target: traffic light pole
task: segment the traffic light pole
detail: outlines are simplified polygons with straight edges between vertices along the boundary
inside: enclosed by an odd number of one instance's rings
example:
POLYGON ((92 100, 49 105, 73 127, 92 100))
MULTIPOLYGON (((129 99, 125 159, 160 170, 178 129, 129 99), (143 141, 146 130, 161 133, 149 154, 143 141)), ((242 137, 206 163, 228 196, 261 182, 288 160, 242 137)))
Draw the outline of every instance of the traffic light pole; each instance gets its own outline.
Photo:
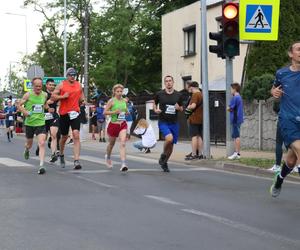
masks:
POLYGON ((203 96, 203 118, 204 116, 203 123, 203 153, 204 157, 208 159, 211 157, 210 152, 210 127, 209 104, 209 98, 208 75, 208 68, 207 41, 207 11, 206 0, 201 0, 201 72, 201 76, 203 96))
MULTIPOLYGON (((230 107, 229 106, 230 101, 232 97, 231 92, 231 85, 233 82, 233 59, 228 57, 226 57, 226 108, 230 107)), ((227 111, 226 114, 226 153, 227 157, 233 154, 233 142, 231 136, 231 129, 230 116, 230 112, 227 111)))

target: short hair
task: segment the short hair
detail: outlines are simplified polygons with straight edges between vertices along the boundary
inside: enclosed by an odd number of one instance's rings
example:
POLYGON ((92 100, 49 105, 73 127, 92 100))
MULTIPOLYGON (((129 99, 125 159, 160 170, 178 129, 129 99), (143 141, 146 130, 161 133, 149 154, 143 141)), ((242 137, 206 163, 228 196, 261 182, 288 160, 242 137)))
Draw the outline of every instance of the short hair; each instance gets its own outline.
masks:
POLYGON ((32 82, 33 85, 36 80, 41 80, 43 82, 42 78, 40 77, 34 77, 31 82, 32 82))
POLYGON ((293 48, 295 44, 300 43, 300 41, 295 41, 289 46, 288 51, 289 52, 293 52, 293 48))
POLYGON ((199 86, 198 82, 189 80, 187 83, 188 85, 188 87, 192 87, 199 88, 199 86))
POLYGON ((48 82, 53 82, 54 84, 54 79, 50 78, 49 77, 46 81, 46 84, 50 83, 48 82))
POLYGON ((137 124, 137 127, 141 127, 146 129, 146 127, 147 129, 149 125, 146 119, 143 118, 139 120, 137 124))
POLYGON ((241 88, 240 84, 235 82, 236 83, 232 83, 231 86, 232 89, 236 90, 236 92, 240 93, 241 88))
POLYGON ((164 81, 167 79, 165 78, 169 78, 168 77, 172 79, 173 83, 174 81, 174 80, 173 76, 169 75, 167 75, 164 77, 164 81))

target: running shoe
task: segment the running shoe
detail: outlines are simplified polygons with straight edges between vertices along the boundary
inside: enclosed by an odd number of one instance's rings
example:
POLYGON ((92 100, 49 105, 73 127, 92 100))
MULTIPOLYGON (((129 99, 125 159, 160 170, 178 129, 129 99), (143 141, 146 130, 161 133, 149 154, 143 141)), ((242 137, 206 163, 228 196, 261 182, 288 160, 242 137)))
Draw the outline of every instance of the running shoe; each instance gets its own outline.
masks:
POLYGON ((66 143, 68 144, 72 144, 73 143, 73 139, 71 139, 66 143))
POLYGON ((281 179, 280 176, 280 172, 276 172, 278 173, 275 173, 275 175, 272 186, 270 188, 270 193, 272 197, 276 197, 279 196, 280 192, 281 192, 281 188, 283 181, 282 177, 281 179))
POLYGON ((128 171, 128 167, 124 164, 123 163, 120 169, 121 172, 125 172, 128 171))
POLYGON ((113 166, 112 161, 110 158, 109 160, 107 154, 105 154, 105 161, 106 165, 110 170, 113 166))
POLYGON ((38 174, 41 175, 46 173, 46 171, 44 167, 40 167, 38 171, 38 174))
POLYGON ((29 151, 26 147, 23 154, 25 159, 28 160, 29 158, 29 151))
POLYGON ((106 140, 105 137, 104 139, 103 137, 102 142, 104 142, 105 144, 106 140))
POLYGON ((144 152, 145 154, 150 153, 151 153, 151 152, 150 148, 146 148, 144 152))
POLYGON ((169 167, 168 169, 168 164, 166 163, 162 165, 161 166, 162 170, 163 168, 163 172, 170 172, 169 167))
POLYGON ((281 166, 279 165, 274 164, 271 168, 268 169, 268 170, 273 172, 277 172, 281 170, 281 166))
POLYGON ((56 154, 57 153, 55 153, 51 155, 50 163, 55 163, 58 159, 58 158, 56 154))
POLYGON ((234 160, 242 158, 239 156, 241 155, 236 152, 235 152, 230 156, 227 158, 230 160, 234 160))
POLYGON ((159 160, 159 165, 161 165, 161 166, 167 163, 167 155, 163 153, 162 153, 159 160))
POLYGON ((65 164, 64 155, 60 155, 60 166, 63 168, 65 168, 65 164))
POLYGON ((74 170, 78 170, 82 169, 82 165, 81 167, 79 160, 75 160, 74 163, 74 170))
POLYGON ((196 155, 192 155, 190 156, 185 158, 186 161, 198 160, 199 158, 200 157, 196 155))
POLYGON ((100 137, 99 142, 103 142, 102 137, 101 139, 100 137))

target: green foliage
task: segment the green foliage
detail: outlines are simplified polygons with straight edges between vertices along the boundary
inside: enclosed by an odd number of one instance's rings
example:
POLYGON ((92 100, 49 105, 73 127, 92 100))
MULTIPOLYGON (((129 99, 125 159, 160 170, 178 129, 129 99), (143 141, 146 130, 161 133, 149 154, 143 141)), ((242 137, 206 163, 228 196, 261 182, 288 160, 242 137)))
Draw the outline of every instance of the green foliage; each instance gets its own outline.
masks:
POLYGON ((271 41, 259 42, 257 41, 255 44, 251 46, 247 64, 247 78, 250 79, 254 77, 259 76, 266 73, 269 73, 274 75, 277 69, 286 65, 289 63, 287 52, 288 48, 293 41, 298 41, 300 36, 300 25, 299 27, 300 19, 299 11, 300 9, 300 0, 285 0, 280 2, 280 6, 279 38, 278 41, 270 42, 271 41))
POLYGON ((252 77, 252 79, 245 83, 245 85, 242 90, 242 97, 246 100, 251 101, 255 99, 258 100, 264 100, 268 99, 271 95, 270 94, 270 89, 271 89, 274 78, 275 77, 271 74, 262 74, 264 75, 252 77))

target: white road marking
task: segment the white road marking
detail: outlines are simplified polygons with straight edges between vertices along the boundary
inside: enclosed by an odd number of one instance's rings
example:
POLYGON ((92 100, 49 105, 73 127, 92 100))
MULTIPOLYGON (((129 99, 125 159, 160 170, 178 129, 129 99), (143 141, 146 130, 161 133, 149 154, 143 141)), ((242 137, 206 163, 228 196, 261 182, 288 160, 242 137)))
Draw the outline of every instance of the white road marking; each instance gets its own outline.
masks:
POLYGON ((181 211, 191 214, 203 217, 210 220, 215 222, 221 224, 240 230, 262 237, 268 238, 270 239, 279 241, 291 244, 296 246, 300 246, 300 242, 299 240, 295 240, 276 234, 266 231, 244 224, 222 217, 211 214, 197 210, 191 209, 181 209, 181 211))
POLYGON ((67 172, 74 173, 86 174, 99 173, 104 173, 111 172, 111 170, 71 170, 67 172))
POLYGON ((0 164, 5 166, 12 167, 35 167, 31 164, 29 164, 23 161, 20 161, 9 158, 2 157, 1 159, 0 157, 0 164))
MULTIPOLYGON (((80 158, 80 160, 83 160, 91 162, 102 165, 106 166, 105 160, 103 158, 90 156, 86 155, 81 155, 80 158)), ((118 162, 113 161, 113 165, 118 164, 120 163, 118 162)))
POLYGON ((111 188, 118 188, 118 186, 112 185, 107 184, 102 182, 96 181, 89 178, 84 177, 80 176, 75 176, 78 178, 89 182, 97 185, 102 187, 111 188))
MULTIPOLYGON (((50 163, 50 158, 45 157, 45 163, 51 164, 52 165, 56 165, 60 166, 60 160, 58 157, 58 160, 54 163, 50 163)), ((73 166, 74 164, 74 162, 69 161, 65 160, 65 166, 73 166)), ((35 160, 39 161, 39 157, 37 156, 33 156, 35 157, 31 157, 29 158, 35 160)))
POLYGON ((158 201, 162 202, 163 203, 174 205, 184 206, 184 204, 180 203, 177 202, 165 197, 156 196, 152 195, 144 195, 144 197, 158 201))

